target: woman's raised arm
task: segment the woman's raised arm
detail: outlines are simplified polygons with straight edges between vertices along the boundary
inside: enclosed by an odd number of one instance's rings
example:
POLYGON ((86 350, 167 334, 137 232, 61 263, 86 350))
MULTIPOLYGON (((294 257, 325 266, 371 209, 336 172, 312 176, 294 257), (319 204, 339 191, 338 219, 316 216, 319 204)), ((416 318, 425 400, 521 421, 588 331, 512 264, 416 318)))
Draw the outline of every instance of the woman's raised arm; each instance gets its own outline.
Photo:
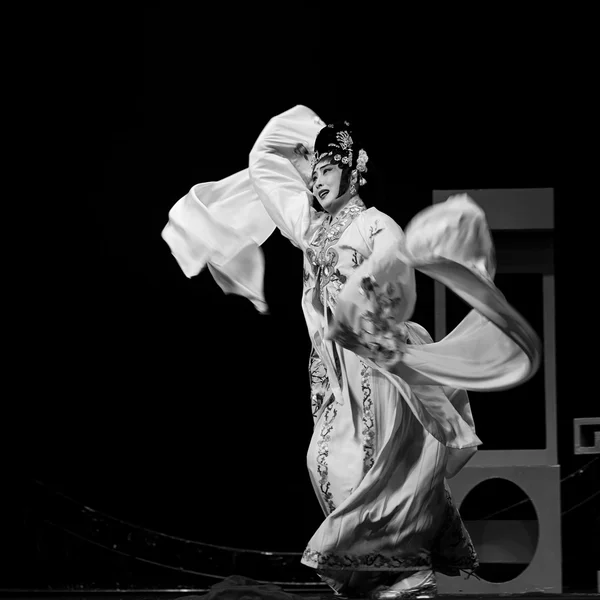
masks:
POLYGON ((250 179, 256 193, 270 217, 284 236, 300 249, 304 249, 317 215, 312 205, 312 194, 309 188, 311 173, 307 152, 298 151, 303 147, 310 153, 317 133, 325 125, 314 112, 303 106, 297 106, 270 120, 260 135, 250 153, 249 162, 250 179))

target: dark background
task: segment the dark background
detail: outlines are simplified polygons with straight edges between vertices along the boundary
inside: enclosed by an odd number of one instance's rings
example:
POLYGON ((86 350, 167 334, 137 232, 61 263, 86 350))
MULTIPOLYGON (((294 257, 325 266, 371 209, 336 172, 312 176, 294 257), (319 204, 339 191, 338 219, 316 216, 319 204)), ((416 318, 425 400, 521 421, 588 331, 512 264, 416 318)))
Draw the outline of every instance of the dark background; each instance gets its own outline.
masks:
MULTIPOLYGON (((559 459, 564 476, 588 462, 573 455, 572 418, 598 415, 592 354, 583 349, 593 323, 593 297, 584 270, 590 239, 583 231, 563 136, 571 109, 565 82, 558 76, 549 38, 526 54, 517 31, 489 51, 463 32, 450 35, 438 46, 430 48, 426 37, 413 39, 405 22, 388 48, 373 44, 377 31, 365 29, 353 42, 352 28, 324 38, 239 18, 235 21, 166 7, 68 14, 75 27, 54 27, 50 43, 35 50, 40 71, 24 96, 26 164, 35 172, 21 182, 13 224, 8 272, 15 283, 8 297, 14 310, 7 326, 14 334, 8 365, 12 390, 5 412, 6 506, 3 516, 11 569, 3 570, 0 587, 44 585, 35 557, 44 543, 25 533, 20 508, 35 491, 27 484, 34 478, 93 507, 139 525, 189 539, 244 548, 301 551, 322 518, 304 464, 311 428, 307 368, 309 343, 300 307, 301 255, 277 232, 265 243, 267 300, 272 315, 260 316, 247 300, 223 294, 206 271, 190 281, 184 277, 160 235, 170 207, 196 183, 219 179, 246 167, 249 149, 270 117, 305 103, 326 121, 349 117, 361 133, 370 158, 366 197, 404 226, 416 212, 431 203, 432 189, 512 187, 550 187, 555 189, 559 459)), ((593 501, 564 517, 565 572, 592 571, 598 560, 588 532, 598 532, 598 513, 593 501)), ((593 468, 563 484, 563 507, 569 508, 598 488, 598 471, 593 468)), ((419 275, 419 302, 414 319, 433 331, 433 285, 419 275)), ((60 567, 53 570, 54 585, 84 583, 86 575, 60 567)), ((539 428, 540 414, 525 402, 511 419, 539 428)), ((147 587, 160 579, 156 571, 128 573, 131 584, 147 587)), ((490 404, 474 405, 475 417, 489 422, 490 404)), ((96 565, 111 561, 110 553, 88 559, 96 565)))

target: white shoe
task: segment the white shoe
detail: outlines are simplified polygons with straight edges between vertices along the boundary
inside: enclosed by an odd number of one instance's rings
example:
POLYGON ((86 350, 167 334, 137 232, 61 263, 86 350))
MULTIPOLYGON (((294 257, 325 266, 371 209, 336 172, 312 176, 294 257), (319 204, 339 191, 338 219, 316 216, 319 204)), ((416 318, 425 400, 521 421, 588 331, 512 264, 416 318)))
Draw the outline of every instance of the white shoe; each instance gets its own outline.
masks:
POLYGON ((372 591, 370 596, 371 600, 428 600, 437 597, 437 585, 435 576, 433 571, 419 571, 406 577, 399 578, 392 586, 381 586, 372 591))

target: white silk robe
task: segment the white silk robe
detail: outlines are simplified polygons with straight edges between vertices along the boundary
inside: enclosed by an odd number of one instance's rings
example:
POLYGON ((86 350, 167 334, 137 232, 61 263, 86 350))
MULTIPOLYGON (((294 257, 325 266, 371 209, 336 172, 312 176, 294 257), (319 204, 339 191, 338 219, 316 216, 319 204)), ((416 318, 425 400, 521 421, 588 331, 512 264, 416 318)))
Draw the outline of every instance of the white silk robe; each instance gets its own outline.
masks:
POLYGON ((322 122, 312 111, 300 105, 271 120, 251 150, 248 169, 221 182, 197 185, 172 210, 163 236, 187 276, 192 276, 207 265, 225 292, 246 295, 260 311, 266 311, 262 288, 264 268, 260 246, 276 227, 303 253, 304 264, 302 306, 312 344, 309 365, 314 429, 307 456, 309 474, 326 518, 308 543, 301 562, 325 572, 434 570, 453 575, 477 567, 476 553, 450 496, 446 479, 456 474, 481 444, 476 434, 466 390, 492 390, 515 386, 532 376, 539 363, 539 340, 526 322, 507 303, 493 283, 493 248, 483 213, 468 197, 458 197, 418 214, 404 233, 392 219, 375 208, 367 209, 356 195, 334 219, 313 209, 307 183, 311 172, 307 161, 295 149, 300 142, 310 149, 322 122), (475 308, 445 339, 435 344, 423 327, 409 321, 416 300, 414 268, 442 282, 475 308))

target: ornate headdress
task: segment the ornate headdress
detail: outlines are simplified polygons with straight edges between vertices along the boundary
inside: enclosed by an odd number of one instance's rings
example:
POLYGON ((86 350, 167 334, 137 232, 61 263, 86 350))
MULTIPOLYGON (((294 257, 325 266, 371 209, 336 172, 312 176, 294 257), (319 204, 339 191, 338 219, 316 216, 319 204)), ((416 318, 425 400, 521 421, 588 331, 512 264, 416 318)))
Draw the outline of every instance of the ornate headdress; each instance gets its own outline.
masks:
POLYGON ((310 161, 312 170, 322 158, 331 157, 332 162, 338 163, 340 167, 345 166, 352 170, 350 184, 354 194, 356 190, 356 184, 363 185, 367 182, 363 175, 367 170, 366 164, 368 160, 368 156, 364 149, 359 149, 355 157, 355 143, 352 136, 352 130, 349 121, 342 121, 328 125, 319 131, 314 146, 314 153, 310 161))

